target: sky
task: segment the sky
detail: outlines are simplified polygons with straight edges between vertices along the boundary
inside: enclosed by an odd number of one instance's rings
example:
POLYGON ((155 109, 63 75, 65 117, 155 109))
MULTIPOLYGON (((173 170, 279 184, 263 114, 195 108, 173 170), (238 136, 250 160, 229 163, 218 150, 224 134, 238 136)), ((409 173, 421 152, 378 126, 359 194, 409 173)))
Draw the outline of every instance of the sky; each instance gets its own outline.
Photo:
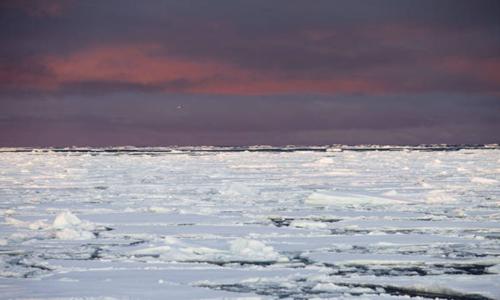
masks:
POLYGON ((157 0, 88 0, 1 0, 0 5, 0 146, 84 146, 253 145, 258 144, 277 145, 471 143, 500 143, 500 0, 373 0, 369 1, 301 0, 157 0))

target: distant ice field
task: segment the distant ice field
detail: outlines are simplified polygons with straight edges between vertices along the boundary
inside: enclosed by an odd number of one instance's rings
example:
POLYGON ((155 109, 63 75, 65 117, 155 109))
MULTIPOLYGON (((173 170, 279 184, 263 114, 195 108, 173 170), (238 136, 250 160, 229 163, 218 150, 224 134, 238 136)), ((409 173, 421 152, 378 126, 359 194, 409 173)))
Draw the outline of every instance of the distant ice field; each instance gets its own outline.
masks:
POLYGON ((500 149, 463 149, 458 151, 349 151, 327 152, 316 151, 218 152, 177 151, 167 152, 4 152, 0 153, 0 299, 347 299, 500 299, 500 149))

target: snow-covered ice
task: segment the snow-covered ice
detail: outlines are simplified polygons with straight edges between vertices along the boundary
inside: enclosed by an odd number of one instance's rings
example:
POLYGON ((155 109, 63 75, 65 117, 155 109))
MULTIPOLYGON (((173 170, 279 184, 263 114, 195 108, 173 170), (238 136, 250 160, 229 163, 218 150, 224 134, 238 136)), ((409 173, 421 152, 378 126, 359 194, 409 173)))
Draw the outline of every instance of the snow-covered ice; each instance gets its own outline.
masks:
POLYGON ((0 299, 97 298, 124 299, 401 299, 410 297, 456 299, 500 299, 500 150, 492 149, 448 151, 409 151, 311 151, 220 152, 212 148, 205 152, 182 148, 175 151, 94 152, 4 151, 0 155, 0 299))

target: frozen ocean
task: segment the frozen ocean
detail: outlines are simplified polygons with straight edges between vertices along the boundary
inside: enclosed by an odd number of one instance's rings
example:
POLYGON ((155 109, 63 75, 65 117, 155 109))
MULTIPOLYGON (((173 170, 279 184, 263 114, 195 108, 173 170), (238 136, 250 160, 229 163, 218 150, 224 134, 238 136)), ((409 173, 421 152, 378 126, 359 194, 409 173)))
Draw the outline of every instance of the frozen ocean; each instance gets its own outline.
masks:
POLYGON ((163 149, 52 151, 47 150, 3 149, 0 156, 0 299, 353 299, 500 299, 500 149, 363 149, 323 149, 319 148, 275 149, 180 149, 163 149))

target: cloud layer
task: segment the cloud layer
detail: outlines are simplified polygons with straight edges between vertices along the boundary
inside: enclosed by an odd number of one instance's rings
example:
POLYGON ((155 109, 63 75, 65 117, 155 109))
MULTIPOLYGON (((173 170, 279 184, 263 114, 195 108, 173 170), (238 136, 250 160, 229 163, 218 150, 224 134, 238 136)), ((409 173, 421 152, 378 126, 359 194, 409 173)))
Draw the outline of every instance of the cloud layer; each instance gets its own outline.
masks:
POLYGON ((3 111, 0 121, 0 145, 24 145, 187 144, 388 143, 467 142, 486 143, 499 141, 500 59, 500 3, 496 1, 411 1, 407 0, 345 1, 189 1, 83 1, 3 1, 0 5, 0 107, 3 111))

